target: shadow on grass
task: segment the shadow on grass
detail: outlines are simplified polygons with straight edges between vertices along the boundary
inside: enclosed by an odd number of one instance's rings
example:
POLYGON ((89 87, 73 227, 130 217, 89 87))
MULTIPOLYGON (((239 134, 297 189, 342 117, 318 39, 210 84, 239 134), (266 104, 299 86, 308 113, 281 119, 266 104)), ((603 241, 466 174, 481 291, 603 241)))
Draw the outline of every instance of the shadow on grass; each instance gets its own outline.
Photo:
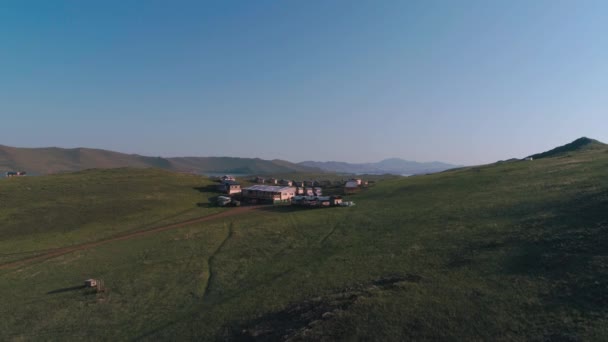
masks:
POLYGON ((554 285, 552 291, 544 298, 549 306, 576 308, 587 313, 601 311, 605 313, 608 302, 608 234, 608 190, 575 198, 567 202, 555 203, 555 215, 547 219, 530 220, 524 227, 520 240, 516 242, 519 246, 519 253, 508 261, 506 271, 512 273, 543 277, 551 280, 554 285))
POLYGON ((288 213, 301 211, 305 210, 309 210, 312 208, 307 208, 289 205, 273 205, 270 204, 259 207, 257 210, 270 212, 279 213, 288 213))
POLYGON ((83 285, 79 285, 81 286, 76 286, 58 289, 50 291, 46 293, 47 295, 51 294, 55 294, 73 291, 84 289, 87 286, 83 285))
POLYGON ((531 296, 538 296, 540 303, 529 310, 543 310, 554 317, 554 321, 539 324, 544 330, 540 333, 550 340, 576 338, 600 315, 608 315, 608 190, 569 197, 563 200, 541 202, 534 204, 527 203, 509 208, 501 208, 499 212, 494 213, 497 217, 505 215, 523 218, 517 224, 517 230, 509 232, 495 231, 468 241, 453 254, 448 267, 461 267, 484 268, 483 261, 486 257, 498 258, 499 271, 507 276, 526 277, 545 285, 540 294, 532 293, 531 296), (585 318, 578 322, 573 319, 574 315, 585 318))
POLYGON ((213 184, 202 187, 195 187, 191 189, 198 191, 202 193, 213 193, 218 192, 218 184, 213 184))

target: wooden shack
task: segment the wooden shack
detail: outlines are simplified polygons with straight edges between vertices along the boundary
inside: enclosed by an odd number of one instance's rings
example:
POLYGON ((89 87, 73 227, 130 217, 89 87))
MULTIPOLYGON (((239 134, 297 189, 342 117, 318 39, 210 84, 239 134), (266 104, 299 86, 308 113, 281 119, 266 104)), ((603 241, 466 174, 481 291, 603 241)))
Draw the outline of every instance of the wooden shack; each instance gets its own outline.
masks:
POLYGON ((98 281, 95 279, 88 279, 84 281, 85 287, 93 288, 98 286, 97 285, 98 281))

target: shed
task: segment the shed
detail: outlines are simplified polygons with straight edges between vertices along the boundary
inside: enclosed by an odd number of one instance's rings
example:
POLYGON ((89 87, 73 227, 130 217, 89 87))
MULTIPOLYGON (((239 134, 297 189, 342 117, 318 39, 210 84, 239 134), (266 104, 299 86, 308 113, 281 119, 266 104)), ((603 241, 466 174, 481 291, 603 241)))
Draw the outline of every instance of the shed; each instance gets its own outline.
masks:
POLYGON ((97 280, 95 279, 86 279, 84 283, 85 287, 97 287, 97 280))

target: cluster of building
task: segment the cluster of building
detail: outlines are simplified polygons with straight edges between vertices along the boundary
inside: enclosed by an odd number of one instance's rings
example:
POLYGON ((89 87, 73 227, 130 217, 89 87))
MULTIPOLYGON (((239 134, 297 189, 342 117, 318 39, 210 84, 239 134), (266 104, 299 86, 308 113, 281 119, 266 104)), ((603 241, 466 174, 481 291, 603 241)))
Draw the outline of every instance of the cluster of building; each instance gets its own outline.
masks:
POLYGON ((27 176, 25 171, 16 171, 18 172, 8 171, 10 172, 6 172, 5 176, 8 178, 15 177, 27 176))
MULTIPOLYGON (((282 179, 257 177, 252 180, 258 184, 243 188, 241 186, 234 177, 226 175, 221 177, 220 176, 218 190, 226 194, 224 201, 228 202, 231 196, 238 195, 239 199, 248 203, 268 202, 277 203, 290 203, 296 205, 313 207, 334 206, 339 206, 344 205, 341 196, 323 196, 323 192, 321 186, 322 182, 312 180, 306 181, 297 181, 282 179)), ((349 179, 345 185, 345 193, 351 193, 368 184, 361 179, 349 179)), ((352 206, 352 201, 346 203, 352 206)))
POLYGON ((253 182, 260 184, 281 185, 285 186, 306 187, 317 187, 323 185, 330 185, 331 182, 328 181, 322 182, 314 180, 298 181, 285 179, 267 178, 259 177, 253 178, 253 182))

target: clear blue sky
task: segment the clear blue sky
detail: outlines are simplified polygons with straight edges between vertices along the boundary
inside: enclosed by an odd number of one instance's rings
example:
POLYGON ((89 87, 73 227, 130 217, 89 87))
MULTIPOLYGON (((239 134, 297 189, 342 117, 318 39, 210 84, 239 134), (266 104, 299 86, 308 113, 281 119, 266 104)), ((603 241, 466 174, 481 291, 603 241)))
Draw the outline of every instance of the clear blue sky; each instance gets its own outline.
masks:
POLYGON ((376 161, 390 156, 421 161, 437 160, 462 164, 475 164, 528 155, 586 136, 608 142, 608 1, 517 1, 370 1, 131 1, 47 1, 0 1, 0 144, 28 147, 94 147, 155 156, 204 156, 221 155, 302 160, 376 161))

